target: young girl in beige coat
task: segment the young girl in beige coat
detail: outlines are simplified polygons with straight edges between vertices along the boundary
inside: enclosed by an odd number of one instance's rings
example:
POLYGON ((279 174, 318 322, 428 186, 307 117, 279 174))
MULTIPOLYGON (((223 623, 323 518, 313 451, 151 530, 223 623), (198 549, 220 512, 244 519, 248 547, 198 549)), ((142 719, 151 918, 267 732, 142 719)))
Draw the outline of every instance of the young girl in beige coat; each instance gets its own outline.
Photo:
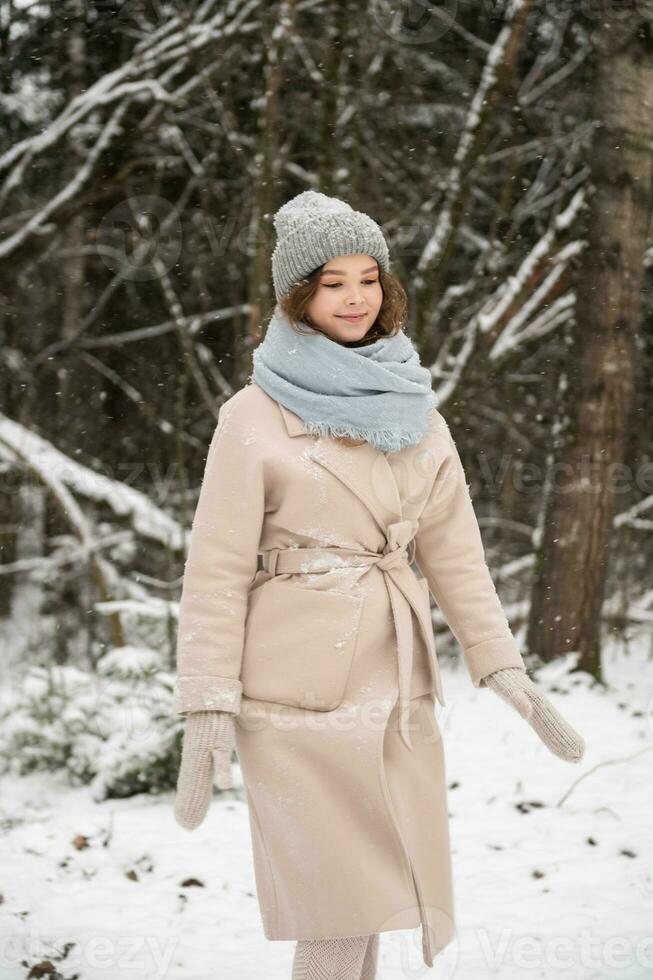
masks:
POLYGON ((447 424, 436 408, 430 375, 404 331, 406 293, 390 271, 387 244, 377 223, 343 202, 309 190, 286 203, 275 216, 277 240, 271 263, 277 303, 263 341, 256 349, 251 383, 223 403, 209 452, 192 530, 180 604, 176 709, 187 716, 174 816, 183 828, 195 829, 205 817, 214 786, 230 788, 233 747, 240 762, 248 807, 259 907, 267 939, 296 941, 292 980, 371 980, 376 976, 379 933, 421 925, 425 965, 455 936, 444 757, 434 700, 445 705, 429 610, 432 594, 461 646, 472 684, 489 687, 519 712, 556 756, 577 763, 584 752, 583 740, 531 681, 490 577, 462 465, 447 424))

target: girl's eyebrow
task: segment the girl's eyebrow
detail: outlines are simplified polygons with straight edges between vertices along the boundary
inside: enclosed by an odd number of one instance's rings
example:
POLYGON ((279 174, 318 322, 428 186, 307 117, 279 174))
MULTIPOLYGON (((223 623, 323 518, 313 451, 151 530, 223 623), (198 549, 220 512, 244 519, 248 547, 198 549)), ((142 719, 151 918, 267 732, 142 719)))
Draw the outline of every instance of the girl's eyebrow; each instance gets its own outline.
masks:
MULTIPOLYGON (((320 276, 329 275, 346 275, 346 272, 342 270, 337 270, 329 269, 320 273, 320 276)), ((360 275, 364 275, 377 270, 377 266, 375 265, 361 272, 360 275)))

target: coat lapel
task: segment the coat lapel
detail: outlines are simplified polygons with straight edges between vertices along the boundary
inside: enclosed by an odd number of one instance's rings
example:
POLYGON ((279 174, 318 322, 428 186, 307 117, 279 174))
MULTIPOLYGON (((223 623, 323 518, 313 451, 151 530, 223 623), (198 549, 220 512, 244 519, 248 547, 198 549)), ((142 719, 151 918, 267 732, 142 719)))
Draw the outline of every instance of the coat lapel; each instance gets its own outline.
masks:
POLYGON ((376 522, 385 534, 388 525, 403 519, 402 505, 395 477, 385 454, 375 448, 368 443, 354 448, 348 447, 331 438, 314 436, 306 432, 302 418, 277 401, 289 436, 310 435, 314 441, 308 451, 310 458, 330 472, 352 492, 365 505, 376 522))

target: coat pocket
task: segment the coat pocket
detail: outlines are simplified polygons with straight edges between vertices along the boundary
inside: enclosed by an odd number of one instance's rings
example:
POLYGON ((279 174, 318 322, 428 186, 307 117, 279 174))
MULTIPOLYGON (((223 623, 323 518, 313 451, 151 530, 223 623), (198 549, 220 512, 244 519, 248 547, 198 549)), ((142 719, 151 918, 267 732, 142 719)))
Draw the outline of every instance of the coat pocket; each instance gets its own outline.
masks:
POLYGON ((364 597, 325 589, 305 588, 291 584, 286 580, 270 579, 250 592, 245 628, 241 677, 243 697, 290 705, 317 711, 329 711, 339 706, 343 699, 357 644, 364 597))

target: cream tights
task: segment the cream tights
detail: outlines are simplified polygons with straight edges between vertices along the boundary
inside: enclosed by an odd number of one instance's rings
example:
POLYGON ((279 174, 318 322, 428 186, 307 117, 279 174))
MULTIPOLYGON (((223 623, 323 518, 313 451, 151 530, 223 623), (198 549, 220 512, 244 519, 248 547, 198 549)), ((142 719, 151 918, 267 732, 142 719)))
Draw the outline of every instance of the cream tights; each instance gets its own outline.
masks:
POLYGON ((378 955, 379 935, 374 934, 367 936, 341 937, 312 940, 301 940, 297 942, 293 964, 292 980, 375 980, 378 955))

